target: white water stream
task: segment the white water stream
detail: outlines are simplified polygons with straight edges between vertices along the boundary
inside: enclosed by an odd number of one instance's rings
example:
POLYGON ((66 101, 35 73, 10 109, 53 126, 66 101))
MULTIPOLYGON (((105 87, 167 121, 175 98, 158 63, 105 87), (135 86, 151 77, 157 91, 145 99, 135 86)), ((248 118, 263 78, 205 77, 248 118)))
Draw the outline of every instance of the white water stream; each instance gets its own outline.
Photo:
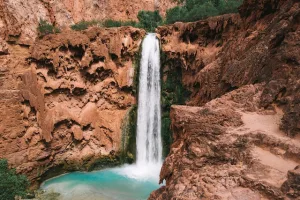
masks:
POLYGON ((142 166, 150 164, 151 165, 161 163, 162 159, 161 125, 161 117, 160 98, 161 94, 160 85, 160 55, 159 42, 155 34, 148 34, 144 40, 142 46, 142 55, 140 67, 139 82, 138 107, 137 132, 137 138, 136 142, 137 148, 137 164, 142 166))
POLYGON ((142 55, 140 64, 139 79, 138 109, 136 141, 136 151, 137 155, 135 164, 125 166, 119 169, 119 173, 128 177, 140 180, 151 180, 158 182, 160 170, 162 163, 162 152, 161 129, 161 108, 160 101, 161 97, 160 74, 160 54, 159 41, 154 33, 147 34, 142 44, 142 55))

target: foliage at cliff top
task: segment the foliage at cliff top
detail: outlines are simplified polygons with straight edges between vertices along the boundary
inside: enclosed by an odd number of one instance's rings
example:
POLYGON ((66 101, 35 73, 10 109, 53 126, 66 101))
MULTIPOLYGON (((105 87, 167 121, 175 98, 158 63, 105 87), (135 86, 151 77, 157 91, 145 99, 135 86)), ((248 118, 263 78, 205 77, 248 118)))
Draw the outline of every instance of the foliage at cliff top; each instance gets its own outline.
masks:
POLYGON ((138 16, 137 14, 138 22, 134 21, 121 21, 109 19, 102 22, 93 20, 94 21, 81 21, 71 26, 71 29, 78 31, 84 30, 91 26, 107 27, 108 28, 113 27, 130 26, 140 28, 142 28, 149 32, 153 32, 157 26, 161 25, 162 23, 162 18, 159 13, 159 11, 155 10, 157 11, 139 11, 138 16))
MULTIPOLYGON (((154 32, 157 27, 164 24, 171 24, 175 22, 191 22, 207 18, 207 17, 219 15, 229 13, 234 13, 238 11, 238 7, 242 4, 243 0, 175 0, 179 5, 167 10, 166 17, 165 19, 162 18, 158 10, 152 11, 139 11, 137 17, 139 22, 131 21, 121 21, 109 19, 104 21, 99 21, 95 20, 89 21, 81 21, 71 26, 71 29, 78 31, 84 30, 91 26, 108 27, 108 28, 113 27, 130 26, 138 28, 142 28, 149 32, 154 32)), ((52 33, 57 33, 61 31, 58 28, 48 23, 44 20, 40 20, 38 30, 41 36, 43 36, 52 33)))
POLYGON ((149 32, 154 32, 157 27, 162 24, 162 17, 160 15, 158 10, 154 11, 139 11, 137 18, 138 18, 139 22, 138 24, 139 28, 142 28, 149 32))
POLYGON ((48 34, 57 33, 61 32, 60 31, 60 29, 54 26, 46 21, 41 19, 39 22, 38 30, 40 38, 41 37, 42 37, 48 34))
POLYGON ((7 160, 3 159, 0 159, 0 199, 3 200, 14 200, 15 196, 19 196, 24 197, 26 196, 26 190, 29 185, 29 183, 27 179, 24 175, 17 175, 15 169, 9 169, 7 160))
POLYGON ((174 0, 184 5, 180 6, 177 6, 168 10, 167 10, 165 22, 167 24, 171 24, 175 22, 191 22, 196 21, 207 18, 207 17, 220 15, 228 13, 235 13, 238 11, 238 7, 242 4, 243 0, 174 0))

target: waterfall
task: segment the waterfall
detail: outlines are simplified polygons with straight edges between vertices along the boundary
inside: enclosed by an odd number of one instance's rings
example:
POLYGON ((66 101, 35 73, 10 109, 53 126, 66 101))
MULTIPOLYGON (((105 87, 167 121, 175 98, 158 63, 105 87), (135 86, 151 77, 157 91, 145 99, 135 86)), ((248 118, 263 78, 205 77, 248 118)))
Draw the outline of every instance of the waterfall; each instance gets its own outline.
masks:
POLYGON ((161 114, 160 99, 161 95, 160 82, 160 53, 159 42, 154 33, 149 33, 151 34, 147 34, 142 44, 142 54, 140 66, 139 83, 138 106, 137 131, 136 146, 137 154, 137 158, 136 162, 138 166, 143 165, 160 164, 162 160, 162 153, 161 130, 161 114))
POLYGON ((139 78, 138 108, 137 119, 136 146, 136 163, 131 165, 125 165, 119 168, 115 168, 114 171, 124 176, 141 181, 142 180, 151 181, 155 183, 159 183, 159 175, 162 164, 162 151, 161 128, 161 109, 160 100, 161 96, 160 94, 161 90, 160 81, 160 53, 159 42, 155 34, 151 33, 144 38, 142 45, 142 55, 140 63, 139 78))

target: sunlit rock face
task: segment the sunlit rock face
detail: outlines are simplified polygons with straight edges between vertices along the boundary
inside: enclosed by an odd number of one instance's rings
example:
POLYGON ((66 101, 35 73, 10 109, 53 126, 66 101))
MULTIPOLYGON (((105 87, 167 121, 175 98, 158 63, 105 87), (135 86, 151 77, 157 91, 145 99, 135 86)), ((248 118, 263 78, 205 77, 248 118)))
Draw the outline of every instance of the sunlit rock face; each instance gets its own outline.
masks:
POLYGON ((171 113, 173 136, 173 142, 170 153, 166 158, 160 173, 160 181, 166 180, 166 185, 153 192, 149 199, 158 200, 177 198, 194 200, 199 199, 271 199, 294 198, 299 196, 299 188, 295 187, 299 183, 298 174, 300 163, 299 157, 300 153, 300 140, 296 138, 291 138, 278 128, 283 114, 279 107, 267 110, 259 108, 259 101, 261 97, 264 85, 257 84, 244 86, 208 103, 201 107, 189 106, 172 106, 171 113))
POLYGON ((137 0, 126 1, 122 0, 53 0, 55 1, 45 0, 41 1, 37 0, 29 0, 25 1, 19 0, 2 0, 0 3, 0 37, 12 40, 16 40, 17 38, 18 43, 25 44, 32 44, 37 36, 37 29, 40 19, 45 20, 62 29, 69 29, 70 25, 83 20, 89 21, 90 20, 101 20, 110 19, 126 21, 127 20, 137 20, 137 15, 140 10, 151 10, 158 9, 163 16, 167 9, 175 5, 174 1, 168 0, 145 0, 141 1, 137 0))
POLYGON ((139 51, 139 47, 145 32, 134 28, 124 27, 115 29, 103 29, 93 28, 85 32, 76 32, 72 31, 54 35, 49 35, 38 41, 31 47, 0 43, 4 55, 0 56, 1 66, 1 99, 0 154, 0 158, 7 158, 11 167, 17 167, 17 171, 28 175, 30 180, 35 181, 46 174, 51 175, 53 170, 59 173, 68 170, 85 170, 90 169, 95 161, 109 155, 113 161, 113 156, 118 153, 121 147, 121 133, 122 121, 127 112, 135 102, 133 82, 135 70, 135 56, 139 51), (7 51, 4 46, 8 47, 7 51))
POLYGON ((165 76, 170 71, 180 68, 182 72, 182 82, 185 88, 191 92, 187 105, 198 106, 218 97, 241 86, 249 84, 265 82, 266 84, 261 98, 260 105, 266 108, 274 102, 283 107, 284 111, 284 115, 281 128, 286 131, 288 135, 294 136, 300 131, 299 124, 294 120, 299 118, 300 114, 299 103, 299 72, 300 54, 298 53, 299 31, 299 2, 291 1, 261 1, 257 4, 246 0, 240 8, 240 14, 230 14, 209 18, 205 20, 192 23, 176 23, 173 25, 159 27, 157 31, 160 36, 165 59, 166 66, 163 66, 165 71, 165 76))
POLYGON ((170 115, 173 135, 173 142, 170 153, 165 160, 159 178, 166 181, 166 185, 152 193, 150 199, 268 199, 299 198, 299 188, 296 189, 300 161, 299 120, 300 63, 299 50, 300 29, 299 25, 300 5, 298 1, 247 1, 239 8, 239 14, 231 14, 209 18, 205 20, 192 23, 177 23, 167 26, 159 27, 157 31, 161 39, 162 49, 165 55, 163 63, 164 81, 174 71, 180 69, 182 76, 182 85, 191 92, 185 106, 172 106, 170 115))

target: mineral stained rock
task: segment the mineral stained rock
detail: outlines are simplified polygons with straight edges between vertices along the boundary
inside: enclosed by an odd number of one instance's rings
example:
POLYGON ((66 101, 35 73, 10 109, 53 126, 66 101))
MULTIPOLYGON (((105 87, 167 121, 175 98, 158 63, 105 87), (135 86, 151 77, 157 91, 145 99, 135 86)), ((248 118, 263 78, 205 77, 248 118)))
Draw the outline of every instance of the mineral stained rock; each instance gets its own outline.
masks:
POLYGON ((0 38, 7 39, 7 40, 16 41, 21 44, 33 44, 34 40, 37 36, 37 29, 40 19, 45 20, 61 29, 69 29, 70 26, 83 20, 87 21, 96 20, 102 20, 109 19, 126 21, 127 20, 137 20, 137 15, 140 10, 151 10, 158 9, 163 16, 167 9, 175 5, 174 1, 168 0, 161 0, 157 1, 151 0, 132 0, 128 1, 120 0, 60 0, 0 0, 0 38))
POLYGON ((0 133, 0 157, 8 159, 10 165, 17 168, 17 172, 26 174, 33 183, 53 175, 72 170, 88 170, 96 161, 104 156, 112 157, 121 150, 121 131, 122 121, 128 110, 135 104, 134 89, 135 58, 139 52, 140 44, 146 31, 128 27, 113 29, 105 29, 93 28, 85 32, 68 31, 60 34, 46 36, 30 47, 13 44, 0 45, 7 46, 8 50, 1 50, 6 53, 0 57, 1 68, 0 75, 1 96, 0 103, 1 114, 0 133))
POLYGON ((169 154, 165 160, 160 175, 160 182, 166 180, 166 185, 153 192, 149 198, 154 200, 177 199, 187 199, 191 200, 202 199, 245 199, 249 200, 272 199, 291 199, 299 197, 299 189, 300 145, 300 140, 288 137, 278 128, 283 114, 281 109, 277 107, 267 110, 258 108, 264 85, 257 84, 244 86, 210 102, 201 107, 189 106, 172 106, 171 113, 173 136, 174 140, 169 154))
POLYGON ((160 175, 160 181, 166 181, 166 185, 153 192, 149 198, 155 200, 182 199, 233 199, 299 199, 300 134, 300 84, 300 56, 299 52, 300 36, 300 2, 291 0, 285 1, 251 1, 246 0, 239 9, 239 14, 229 14, 191 23, 176 23, 172 25, 159 27, 157 31, 162 43, 162 50, 165 55, 163 63, 164 81, 172 71, 180 69, 182 73, 182 84, 191 93, 185 105, 172 105, 170 114, 173 142, 170 153, 165 160, 160 175))
POLYGON ((289 136, 295 136, 300 130, 300 109, 299 105, 300 93, 300 87, 299 83, 300 75, 299 67, 300 61, 299 47, 300 35, 299 19, 300 15, 300 3, 297 1, 255 1, 246 0, 240 8, 240 14, 230 14, 209 18, 206 20, 190 23, 182 23, 178 22, 173 25, 163 26, 157 29, 158 35, 161 39, 162 49, 168 62, 164 69, 171 71, 179 67, 182 71, 182 83, 191 93, 189 101, 186 102, 187 105, 196 106, 202 105, 207 102, 244 85, 266 82, 260 102, 260 106, 266 108, 275 103, 283 107, 284 114, 281 127, 289 136))

